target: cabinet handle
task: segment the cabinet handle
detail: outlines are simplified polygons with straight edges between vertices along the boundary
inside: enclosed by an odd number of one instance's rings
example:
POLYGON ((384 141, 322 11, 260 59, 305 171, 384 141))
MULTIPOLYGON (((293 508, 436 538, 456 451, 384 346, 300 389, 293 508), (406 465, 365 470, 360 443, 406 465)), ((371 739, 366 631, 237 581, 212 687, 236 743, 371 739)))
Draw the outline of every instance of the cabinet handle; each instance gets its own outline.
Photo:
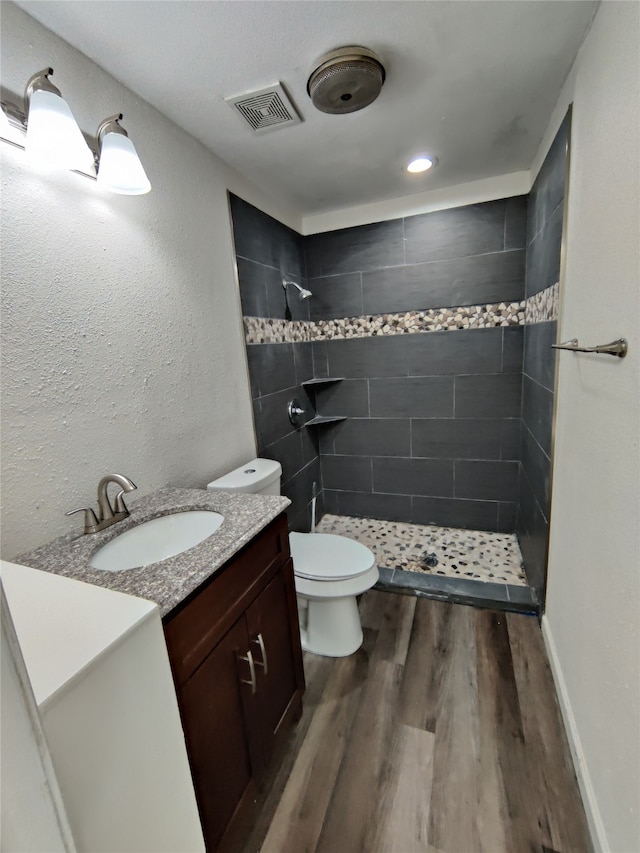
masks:
POLYGON ((252 690, 252 695, 256 693, 256 677, 254 661, 252 654, 249 649, 246 656, 240 656, 240 660, 248 662, 250 670, 250 679, 249 681, 241 679, 241 683, 246 684, 251 686, 252 690))
POLYGON ((262 634, 260 632, 256 638, 253 642, 259 645, 260 650, 262 659, 261 661, 256 660, 255 663, 257 665, 263 667, 265 677, 268 673, 268 662, 266 650, 262 634))

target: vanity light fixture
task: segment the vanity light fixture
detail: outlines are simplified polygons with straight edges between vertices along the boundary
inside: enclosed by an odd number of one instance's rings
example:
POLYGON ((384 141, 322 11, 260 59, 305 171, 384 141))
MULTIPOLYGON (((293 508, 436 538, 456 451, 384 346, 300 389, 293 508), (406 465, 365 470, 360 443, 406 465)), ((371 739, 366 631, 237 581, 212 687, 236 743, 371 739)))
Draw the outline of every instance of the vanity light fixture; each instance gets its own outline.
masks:
POLYGON ((103 187, 118 194, 135 195, 150 192, 151 185, 132 142, 124 128, 119 124, 122 114, 110 117, 99 125, 96 142, 92 149, 87 143, 66 102, 49 78, 53 73, 53 68, 47 68, 31 77, 26 86, 23 111, 13 103, 3 101, 0 105, 0 140, 24 150, 29 160, 48 166, 66 168, 95 180, 103 187))
POLYGON ((27 84, 25 92, 25 103, 27 110, 25 151, 29 160, 42 166, 79 170, 89 174, 94 174, 94 156, 86 142, 78 125, 60 91, 49 79, 54 69, 48 68, 32 76, 27 84))
POLYGON ((99 149, 99 166, 97 178, 98 184, 113 192, 128 195, 138 195, 147 193, 151 190, 151 185, 140 160, 136 150, 126 131, 119 123, 123 117, 121 113, 104 120, 99 127, 97 133, 99 149))
POLYGON ((422 173, 432 168, 437 162, 435 158, 423 155, 410 161, 406 167, 406 171, 412 174, 422 173))

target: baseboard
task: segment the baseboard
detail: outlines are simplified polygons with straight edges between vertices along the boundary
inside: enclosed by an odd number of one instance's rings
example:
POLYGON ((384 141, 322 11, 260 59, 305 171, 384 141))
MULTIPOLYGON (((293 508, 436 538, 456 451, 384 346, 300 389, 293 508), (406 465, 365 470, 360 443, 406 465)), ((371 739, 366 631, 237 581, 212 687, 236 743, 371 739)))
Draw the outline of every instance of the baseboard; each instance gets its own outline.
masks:
POLYGON ((562 670, 549 624, 548 617, 544 615, 541 622, 543 636, 550 664, 563 720, 569 743, 575 770, 587 819, 592 842, 595 853, 607 853, 610 849, 587 766, 562 670))

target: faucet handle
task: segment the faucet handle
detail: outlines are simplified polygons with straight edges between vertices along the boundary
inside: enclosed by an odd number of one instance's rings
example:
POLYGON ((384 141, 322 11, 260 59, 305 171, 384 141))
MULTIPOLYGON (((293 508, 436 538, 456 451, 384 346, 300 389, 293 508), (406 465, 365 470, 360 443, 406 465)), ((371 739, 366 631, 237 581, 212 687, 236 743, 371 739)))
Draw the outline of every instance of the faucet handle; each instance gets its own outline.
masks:
POLYGON ((84 512, 84 534, 96 533, 98 525, 98 520, 92 508, 78 508, 65 513, 66 517, 80 512, 84 512))
MULTIPOLYGON (((123 489, 117 493, 115 499, 115 506, 114 504, 115 513, 118 514, 122 513, 126 516, 130 515, 128 509, 126 506, 123 499, 123 496, 127 490, 123 489)), ((133 489, 138 488, 134 486, 133 489)), ((128 490, 131 491, 131 489, 128 490)))

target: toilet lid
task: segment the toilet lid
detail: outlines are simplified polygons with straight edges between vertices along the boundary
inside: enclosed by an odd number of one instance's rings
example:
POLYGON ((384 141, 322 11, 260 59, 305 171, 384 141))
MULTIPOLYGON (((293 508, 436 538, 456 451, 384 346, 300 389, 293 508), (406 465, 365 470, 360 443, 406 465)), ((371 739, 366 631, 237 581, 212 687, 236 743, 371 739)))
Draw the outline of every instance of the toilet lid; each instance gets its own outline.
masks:
POLYGON ((375 557, 367 547, 360 543, 339 535, 300 533, 292 532, 290 536, 290 547, 296 576, 312 580, 325 580, 329 581, 344 580, 359 576, 375 566, 375 557))

